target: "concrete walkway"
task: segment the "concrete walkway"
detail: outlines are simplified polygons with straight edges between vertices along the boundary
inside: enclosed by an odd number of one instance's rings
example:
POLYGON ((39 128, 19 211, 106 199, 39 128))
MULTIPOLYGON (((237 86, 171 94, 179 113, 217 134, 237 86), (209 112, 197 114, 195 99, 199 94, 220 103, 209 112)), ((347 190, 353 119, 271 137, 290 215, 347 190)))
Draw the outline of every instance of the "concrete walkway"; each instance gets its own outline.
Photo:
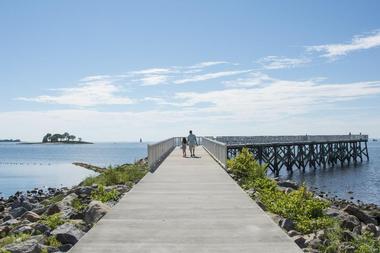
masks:
POLYGON ((138 184, 92 229, 82 238, 70 252, 74 253, 121 252, 187 252, 191 253, 208 252, 264 252, 268 253, 277 252, 285 253, 302 252, 292 240, 270 219, 208 154, 203 148, 197 147, 197 154, 201 158, 183 158, 180 149, 174 150, 170 155, 153 174, 148 175, 138 184))

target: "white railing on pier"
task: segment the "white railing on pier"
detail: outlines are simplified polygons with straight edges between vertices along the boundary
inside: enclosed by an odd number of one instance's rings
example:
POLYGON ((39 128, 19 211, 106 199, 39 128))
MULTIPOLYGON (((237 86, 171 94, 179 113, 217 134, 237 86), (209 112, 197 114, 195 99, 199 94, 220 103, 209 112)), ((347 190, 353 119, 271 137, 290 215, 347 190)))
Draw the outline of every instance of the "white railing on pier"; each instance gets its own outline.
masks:
POLYGON ((169 154, 177 145, 179 145, 178 137, 174 137, 152 144, 148 144, 148 164, 151 171, 155 169, 169 154))
POLYGON ((214 140, 204 137, 203 137, 201 141, 203 146, 210 155, 224 168, 228 167, 227 166, 227 145, 224 143, 214 140))

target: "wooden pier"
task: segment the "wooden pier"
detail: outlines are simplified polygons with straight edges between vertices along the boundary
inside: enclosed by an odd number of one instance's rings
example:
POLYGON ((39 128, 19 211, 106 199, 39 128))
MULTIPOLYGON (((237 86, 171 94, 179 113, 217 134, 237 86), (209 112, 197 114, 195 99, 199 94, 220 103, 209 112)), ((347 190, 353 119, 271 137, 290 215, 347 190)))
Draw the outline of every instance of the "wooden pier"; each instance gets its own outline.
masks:
POLYGON ((267 164, 268 168, 273 172, 275 176, 279 175, 281 168, 285 168, 291 172, 296 168, 303 171, 307 168, 321 168, 332 167, 338 165, 342 166, 361 163, 364 159, 369 160, 368 149, 367 145, 368 139, 368 135, 353 135, 340 135, 286 136, 222 136, 214 138, 218 141, 226 144, 227 154, 228 159, 235 157, 244 148, 248 148, 255 158, 261 164, 267 164))

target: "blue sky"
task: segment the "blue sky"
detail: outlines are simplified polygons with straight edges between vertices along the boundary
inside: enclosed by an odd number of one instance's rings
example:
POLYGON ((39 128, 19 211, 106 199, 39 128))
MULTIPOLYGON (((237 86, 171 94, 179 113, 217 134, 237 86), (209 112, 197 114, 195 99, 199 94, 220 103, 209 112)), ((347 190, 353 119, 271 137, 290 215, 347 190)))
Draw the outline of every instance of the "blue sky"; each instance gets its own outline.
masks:
POLYGON ((367 133, 374 137, 380 137, 380 71, 380 36, 379 1, 172 1, 0 1, 0 138, 21 138, 25 140, 39 140, 44 133, 68 131, 88 140, 99 141, 134 141, 141 137, 146 140, 158 140, 166 137, 186 134, 190 128, 200 135, 254 135, 367 133))

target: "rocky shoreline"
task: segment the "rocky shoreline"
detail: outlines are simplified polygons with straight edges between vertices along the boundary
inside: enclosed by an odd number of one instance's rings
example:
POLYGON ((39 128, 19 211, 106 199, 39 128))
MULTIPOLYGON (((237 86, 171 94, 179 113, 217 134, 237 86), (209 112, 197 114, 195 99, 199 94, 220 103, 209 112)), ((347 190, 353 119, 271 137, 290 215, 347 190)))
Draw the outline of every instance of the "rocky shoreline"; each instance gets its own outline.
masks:
MULTIPOLYGON (((330 217, 336 219, 342 232, 343 239, 338 246, 339 251, 327 251, 330 252, 341 252, 350 253, 359 252, 348 242, 355 240, 359 235, 370 234, 380 243, 380 207, 374 204, 364 204, 362 201, 357 204, 351 201, 340 199, 334 197, 330 198, 324 193, 319 192, 310 188, 309 191, 313 193, 315 198, 324 200, 329 202, 330 206, 325 210, 325 214, 330 217)), ((284 218, 278 215, 268 212, 266 208, 257 197, 254 192, 247 190, 247 192, 256 202, 294 241, 304 252, 314 252, 312 253, 323 252, 319 250, 330 243, 329 239, 326 235, 331 228, 322 229, 313 233, 307 234, 303 234, 295 230, 295 224, 292 220, 284 218)), ((300 186, 295 182, 288 180, 282 181, 276 178, 277 187, 282 191, 288 193, 298 189, 300 186)))
MULTIPOLYGON (((80 239, 87 232, 146 174, 147 170, 146 161, 142 159, 134 164, 127 164, 109 169, 105 172, 100 168, 95 166, 91 166, 92 171, 96 167, 101 173, 97 176, 86 179, 78 185, 70 188, 65 187, 59 188, 52 188, 42 189, 38 188, 25 192, 17 192, 7 198, 0 197, 0 253, 35 253, 58 252, 68 252, 80 239), (88 184, 88 180, 96 182, 98 179, 99 184, 95 183, 88 184)), ((78 166, 88 166, 85 164, 78 164, 78 166)))
MULTIPOLYGON (((66 252, 104 215, 109 211, 111 207, 117 203, 117 199, 105 203, 92 199, 91 194, 99 189, 98 185, 90 186, 76 186, 72 188, 49 188, 46 190, 36 188, 25 193, 18 192, 6 199, 0 198, 0 240, 9 236, 20 237, 14 242, 0 247, 0 252, 10 252, 14 253, 23 252, 66 252), (51 245, 50 237, 54 237, 53 241, 55 245, 51 245)), ((116 185, 114 186, 105 187, 105 192, 118 191, 118 200, 132 188, 126 185, 116 185)))

